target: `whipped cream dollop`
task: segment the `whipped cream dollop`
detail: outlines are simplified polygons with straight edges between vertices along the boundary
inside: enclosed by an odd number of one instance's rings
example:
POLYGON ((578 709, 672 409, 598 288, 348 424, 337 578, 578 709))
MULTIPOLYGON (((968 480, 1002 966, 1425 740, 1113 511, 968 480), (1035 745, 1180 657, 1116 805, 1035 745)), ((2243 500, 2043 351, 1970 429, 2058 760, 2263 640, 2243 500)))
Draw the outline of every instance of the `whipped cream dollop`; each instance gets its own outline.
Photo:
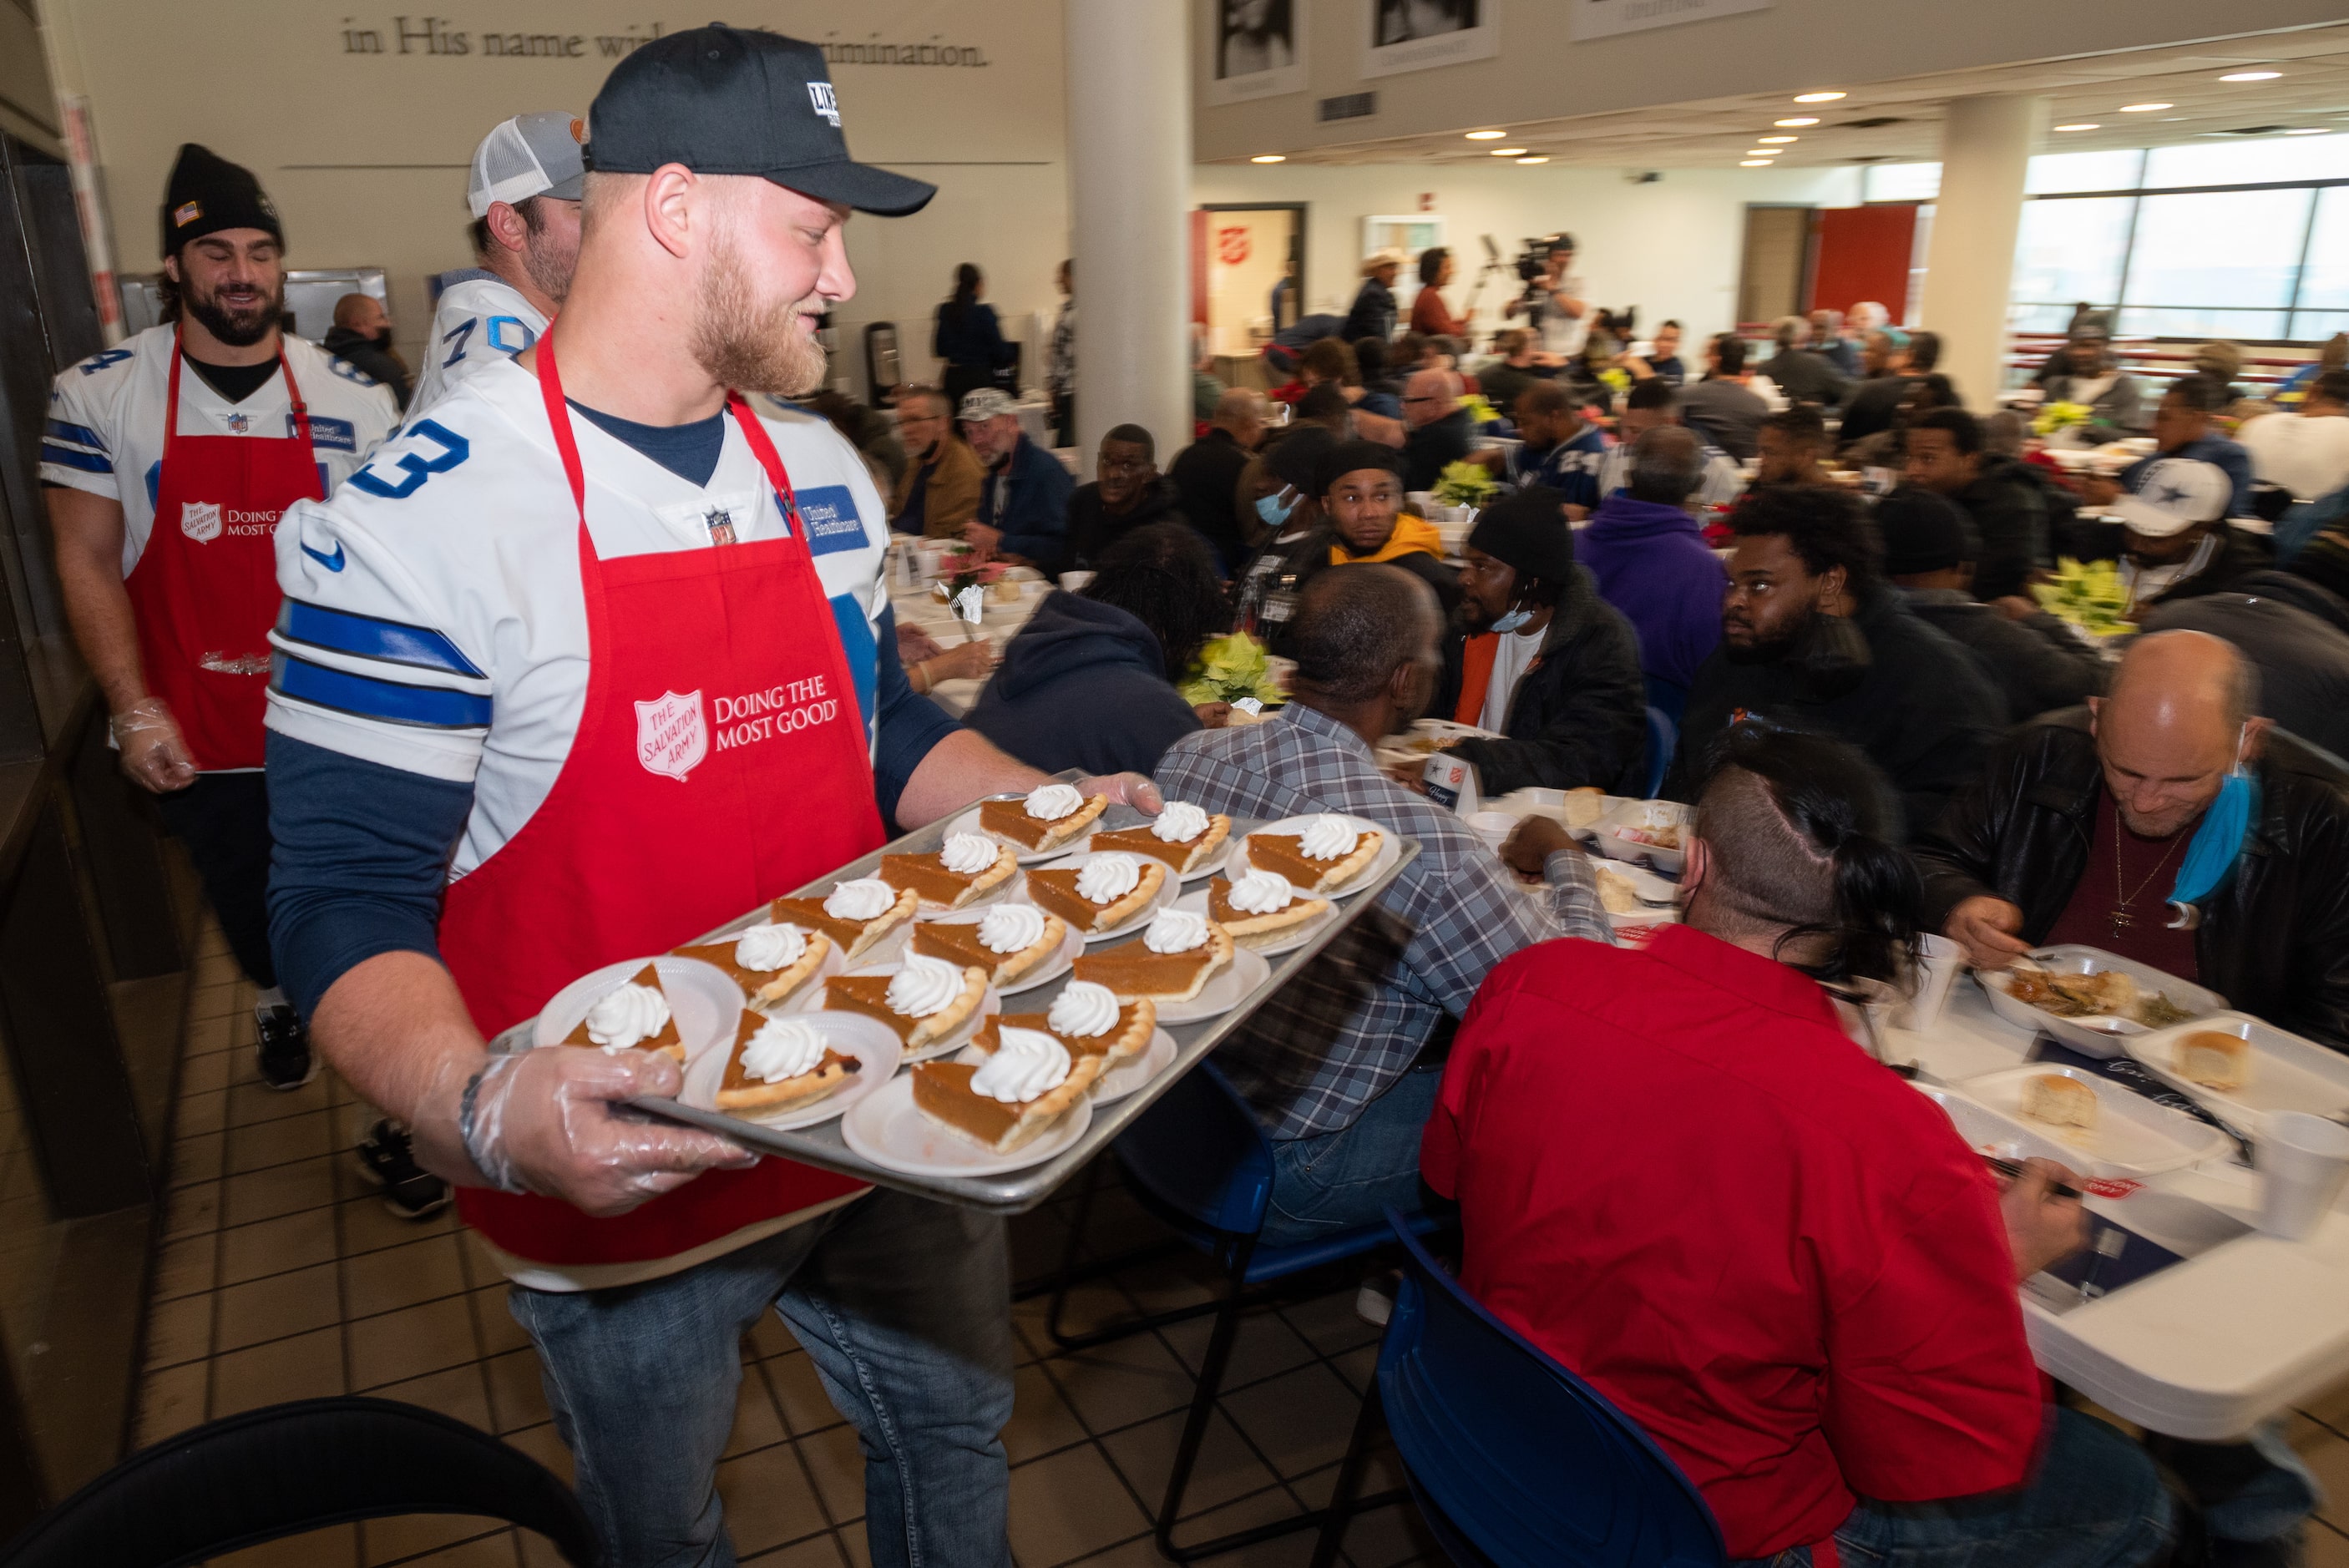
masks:
POLYGON ((1007 954, 1022 951, 1040 940, 1046 929, 1043 913, 1030 904, 1002 904, 989 910, 978 923, 977 936, 981 946, 993 953, 1007 954))
POLYGON ((626 983, 596 1000, 586 1011, 585 1021, 590 1041, 610 1053, 627 1048, 660 1032, 670 1019, 671 1010, 664 994, 655 987, 626 983))
POLYGON ((1152 952, 1169 954, 1193 951, 1206 944, 1208 938, 1208 922, 1203 914, 1191 911, 1169 907, 1159 912, 1144 934, 1144 945, 1152 952))
POLYGON ((1051 782, 1039 787, 1025 798, 1024 813, 1033 820, 1049 821, 1059 820, 1081 810, 1084 804, 1084 796, 1072 786, 1062 782, 1051 782))
POLYGON ((745 1076, 771 1083, 802 1076, 815 1070, 822 1061, 826 1047, 822 1034, 802 1017, 784 1017, 768 1020, 745 1046, 741 1058, 745 1076))
POLYGON ((1153 835, 1164 843, 1186 843, 1197 838, 1206 830, 1209 820, 1207 812, 1196 805, 1183 801, 1168 802, 1152 826, 1153 835))
POLYGON ((1072 1066, 1068 1049, 1050 1035, 1024 1028, 1004 1027, 999 1030, 999 1048, 975 1070, 969 1084, 973 1093, 1006 1104, 1019 1104, 1033 1100, 1064 1082, 1072 1066))
POLYGON ((1107 987, 1092 982, 1071 981, 1050 1006, 1046 1018, 1050 1027, 1059 1035, 1076 1038, 1095 1038, 1108 1034, 1115 1026, 1121 1010, 1114 993, 1107 987))
POLYGON ((1253 869, 1230 884, 1227 899, 1233 908, 1251 914, 1268 914, 1287 908, 1295 899, 1295 890, 1282 874, 1268 870, 1253 869))
POLYGON ((953 833, 947 838, 940 852, 940 860, 946 869, 957 874, 975 875, 986 871, 995 864, 999 853, 999 846, 992 841, 977 833, 953 833))
POLYGON ((823 907, 826 913, 841 920, 869 921, 879 917, 890 910, 897 901, 897 891, 878 877, 864 877, 840 882, 826 898, 823 907))
POLYGON ((1306 858, 1322 861, 1339 860, 1353 852, 1361 835, 1345 818, 1333 814, 1320 814, 1311 820, 1299 835, 1299 850, 1306 858))
POLYGON ((776 972, 802 961, 808 947, 804 934, 790 923, 771 923, 750 927, 740 934, 734 951, 734 960, 741 968, 761 972, 776 972))
POLYGON ((1115 851, 1108 851, 1092 855, 1078 873, 1076 889, 1080 896, 1094 903, 1106 905, 1124 897, 1134 890, 1141 879, 1142 864, 1136 856, 1115 851))
POLYGON ((885 997, 888 1006, 898 1015, 923 1018, 938 1013, 961 994, 964 985, 964 970, 948 961, 923 954, 909 954, 887 988, 885 997))

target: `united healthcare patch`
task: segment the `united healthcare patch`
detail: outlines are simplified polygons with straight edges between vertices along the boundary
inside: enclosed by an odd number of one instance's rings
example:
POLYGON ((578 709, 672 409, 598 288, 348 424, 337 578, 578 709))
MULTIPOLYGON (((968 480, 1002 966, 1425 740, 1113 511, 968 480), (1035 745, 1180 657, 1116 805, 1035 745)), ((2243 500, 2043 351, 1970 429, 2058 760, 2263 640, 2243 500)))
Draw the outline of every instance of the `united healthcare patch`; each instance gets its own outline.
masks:
POLYGON ((351 421, 312 414, 309 418, 311 438, 314 449, 357 452, 355 424, 351 421))
POLYGON ((812 553, 816 555, 864 549, 870 542, 851 491, 846 486, 827 486, 797 492, 796 498, 812 553))

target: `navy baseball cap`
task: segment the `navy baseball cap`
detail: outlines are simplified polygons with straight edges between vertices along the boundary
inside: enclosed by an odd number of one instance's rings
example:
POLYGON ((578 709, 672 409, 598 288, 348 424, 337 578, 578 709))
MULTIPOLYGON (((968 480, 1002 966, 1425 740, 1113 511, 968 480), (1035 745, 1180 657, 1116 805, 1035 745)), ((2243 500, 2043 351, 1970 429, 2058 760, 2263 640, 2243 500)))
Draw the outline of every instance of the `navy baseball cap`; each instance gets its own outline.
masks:
POLYGON ((586 166, 591 171, 648 174, 671 162, 708 175, 755 175, 808 195, 886 217, 918 211, 935 193, 936 186, 851 160, 833 89, 820 46, 778 35, 714 24, 663 36, 636 47, 614 68, 589 109, 586 166))

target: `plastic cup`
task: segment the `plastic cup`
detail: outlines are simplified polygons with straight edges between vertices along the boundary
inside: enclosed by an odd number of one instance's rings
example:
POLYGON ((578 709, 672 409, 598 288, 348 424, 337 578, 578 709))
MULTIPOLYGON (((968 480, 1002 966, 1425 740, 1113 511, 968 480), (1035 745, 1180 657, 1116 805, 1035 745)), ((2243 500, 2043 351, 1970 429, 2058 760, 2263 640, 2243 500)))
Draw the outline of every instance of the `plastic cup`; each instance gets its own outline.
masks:
POLYGON ((1518 818, 1507 812, 1483 810, 1470 815, 1465 821, 1475 833, 1497 853, 1502 845, 1517 825, 1518 818))
POLYGON ((2277 1112, 2268 1115, 2254 1150, 2254 1163, 2263 1181, 2257 1226, 2263 1233, 2284 1240, 2302 1241, 2313 1234, 2349 1177, 2349 1129, 2328 1119, 2303 1112, 2277 1112))
POLYGON ((1093 580, 1095 573, 1091 571, 1069 571, 1059 574, 1059 584, 1061 589, 1072 593, 1080 592, 1093 580))
POLYGON ((1935 1027, 1942 1018, 1953 985, 1966 965, 1961 944, 1943 936, 1928 934, 1920 937, 1916 992, 1894 1015, 1895 1026, 1920 1031, 1935 1027))

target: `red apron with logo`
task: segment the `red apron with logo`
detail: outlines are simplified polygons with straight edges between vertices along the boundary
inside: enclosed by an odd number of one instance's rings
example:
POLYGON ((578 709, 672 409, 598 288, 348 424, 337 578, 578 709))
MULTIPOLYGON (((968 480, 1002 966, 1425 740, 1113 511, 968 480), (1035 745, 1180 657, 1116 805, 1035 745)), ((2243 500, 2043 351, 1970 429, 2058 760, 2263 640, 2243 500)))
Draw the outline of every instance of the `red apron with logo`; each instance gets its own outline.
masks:
POLYGON ((271 656, 267 636, 280 605, 273 535, 277 518, 295 500, 323 498, 305 406, 281 346, 279 362, 290 402, 292 437, 182 436, 176 431, 183 352, 175 338, 169 377, 164 445, 150 538, 125 585, 132 606, 146 685, 171 707, 196 769, 209 770, 262 768, 264 758, 264 720, 271 656))
MULTIPOLYGON (((573 746, 549 796, 515 837, 449 889, 440 932, 442 954, 485 1037, 534 1015, 564 984, 608 963, 666 952, 879 846, 884 840, 855 686, 784 468, 763 428, 737 394, 728 405, 773 487, 790 537, 600 560, 585 521, 584 473, 560 387, 552 329, 536 348, 544 404, 580 516, 577 544, 592 656, 584 708, 573 746)), ((859 1191, 863 1182, 771 1157, 750 1170, 712 1171, 618 1218, 596 1219, 554 1199, 460 1188, 463 1216, 502 1250, 539 1263, 577 1266, 670 1258, 755 1223, 859 1191)))

